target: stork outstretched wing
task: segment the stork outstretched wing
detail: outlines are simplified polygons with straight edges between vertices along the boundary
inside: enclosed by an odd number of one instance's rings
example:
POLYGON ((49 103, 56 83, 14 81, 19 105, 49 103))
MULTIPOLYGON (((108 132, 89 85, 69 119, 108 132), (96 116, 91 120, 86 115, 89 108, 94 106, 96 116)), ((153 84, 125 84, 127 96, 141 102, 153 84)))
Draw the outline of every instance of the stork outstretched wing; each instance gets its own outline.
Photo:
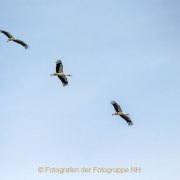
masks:
POLYGON ((120 106, 114 101, 111 101, 111 103, 116 111, 117 112, 122 112, 122 110, 120 106))
POLYGON ((28 49, 29 47, 26 43, 21 40, 17 39, 14 39, 13 41, 23 46, 24 47, 26 48, 24 49, 28 49))
POLYGON ((58 76, 58 77, 61 81, 63 83, 63 87, 64 86, 68 85, 68 81, 66 77, 67 76, 58 76))
POLYGON ((0 30, 0 32, 7 36, 9 38, 14 38, 9 32, 2 30, 0 30))
POLYGON ((133 123, 128 115, 124 114, 121 114, 123 115, 119 115, 128 123, 129 126, 133 125, 133 123))
POLYGON ((56 73, 63 73, 63 66, 61 60, 57 60, 56 63, 56 73))

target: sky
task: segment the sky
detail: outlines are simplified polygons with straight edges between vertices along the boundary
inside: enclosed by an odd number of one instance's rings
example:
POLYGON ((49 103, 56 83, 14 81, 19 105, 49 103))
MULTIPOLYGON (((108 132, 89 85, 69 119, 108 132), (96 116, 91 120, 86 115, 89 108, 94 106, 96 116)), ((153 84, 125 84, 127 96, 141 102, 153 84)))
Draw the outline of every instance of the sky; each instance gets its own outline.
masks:
POLYGON ((108 180, 161 180, 179 180, 180 140, 179 122, 180 94, 180 45, 180 2, 176 0, 71 0, 29 0, 1 0, 0 12, 1 22, 0 29, 7 31, 28 44, 30 48, 26 50, 21 46, 13 42, 6 42, 7 38, 4 34, 0 34, 0 126, 0 179, 13 180, 71 180, 92 179, 97 180, 101 179, 108 180), (64 88, 57 77, 49 76, 55 72, 55 61, 60 58, 64 66, 64 72, 73 76, 68 78, 69 84, 64 88), (111 115, 115 112, 110 100, 114 100, 120 105, 124 112, 129 113, 134 125, 130 126, 120 117, 111 115), (89 173, 52 173, 44 168, 53 168, 57 169, 70 167, 79 169, 86 168, 91 168, 89 173), (94 167, 101 168, 128 169, 129 173, 98 173, 93 171, 94 167), (130 172, 131 167, 139 167, 141 172, 130 172), (45 171, 39 173, 39 167, 45 171))

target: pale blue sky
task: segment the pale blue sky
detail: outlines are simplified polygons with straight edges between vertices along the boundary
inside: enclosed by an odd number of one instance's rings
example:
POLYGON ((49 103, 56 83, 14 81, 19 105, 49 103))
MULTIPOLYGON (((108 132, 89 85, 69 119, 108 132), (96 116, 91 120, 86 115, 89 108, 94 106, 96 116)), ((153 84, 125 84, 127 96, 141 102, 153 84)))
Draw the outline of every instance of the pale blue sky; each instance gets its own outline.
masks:
POLYGON ((22 47, 12 42, 7 43, 4 35, 0 33, 0 104, 1 110, 0 119, 0 170, 1 168, 0 179, 13 180, 56 180, 107 179, 116 180, 120 179, 127 180, 179 180, 180 140, 179 142, 180 133, 179 129, 180 123, 179 115, 180 103, 180 34, 180 2, 176 0, 121 0, 54 0, 50 1, 38 0, 1 0, 0 12, 1 22, 0 29, 7 30, 16 37, 23 40, 30 45, 30 49, 26 50, 22 47), (129 167, 135 165, 141 167, 143 173, 122 175, 82 174, 63 175, 55 174, 40 174, 37 170, 38 166, 61 167, 91 167, 95 166, 102 167, 129 167), (74 75, 70 78, 68 87, 63 87, 58 78, 48 76, 55 71, 55 63, 56 59, 61 59, 64 65, 64 72, 74 75), (134 124, 130 127, 119 117, 111 117, 114 110, 109 101, 116 100, 125 112, 129 113, 134 124))

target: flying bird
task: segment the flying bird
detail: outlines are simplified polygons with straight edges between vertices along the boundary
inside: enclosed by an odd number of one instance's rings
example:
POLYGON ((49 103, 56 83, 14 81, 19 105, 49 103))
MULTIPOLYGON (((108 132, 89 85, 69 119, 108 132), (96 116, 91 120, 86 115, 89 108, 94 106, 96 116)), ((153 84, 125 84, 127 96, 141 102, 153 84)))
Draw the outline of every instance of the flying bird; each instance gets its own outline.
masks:
POLYGON ((68 81, 66 76, 73 76, 69 74, 64 74, 63 70, 63 66, 61 60, 57 60, 56 63, 56 73, 51 74, 50 76, 58 76, 58 77, 61 81, 63 85, 64 86, 68 85, 68 81))
POLYGON ((26 43, 21 40, 17 39, 14 38, 9 32, 2 30, 0 30, 0 32, 7 36, 8 38, 7 42, 12 41, 13 41, 23 46, 24 47, 26 48, 24 49, 28 49, 29 47, 26 43))
POLYGON ((118 115, 122 117, 128 124, 129 126, 133 125, 133 123, 130 118, 129 115, 130 114, 125 114, 122 110, 120 106, 114 101, 111 101, 111 103, 116 111, 116 112, 111 115, 118 115))

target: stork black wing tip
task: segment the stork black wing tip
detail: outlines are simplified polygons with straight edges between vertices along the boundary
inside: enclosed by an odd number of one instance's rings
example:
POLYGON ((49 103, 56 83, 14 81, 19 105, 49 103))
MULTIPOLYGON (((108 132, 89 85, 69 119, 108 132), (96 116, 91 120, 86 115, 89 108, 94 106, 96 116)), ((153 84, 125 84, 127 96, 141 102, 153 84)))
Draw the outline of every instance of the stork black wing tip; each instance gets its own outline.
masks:
POLYGON ((29 49, 30 48, 29 45, 25 45, 25 47, 24 45, 25 49, 29 49))
POLYGON ((56 64, 62 64, 61 60, 59 58, 56 62, 56 64))
POLYGON ((112 99, 111 104, 114 104, 116 102, 113 100, 112 99))
POLYGON ((67 86, 68 84, 69 83, 64 83, 63 86, 67 86))
POLYGON ((128 125, 128 126, 132 126, 133 124, 133 122, 129 122, 128 125))

